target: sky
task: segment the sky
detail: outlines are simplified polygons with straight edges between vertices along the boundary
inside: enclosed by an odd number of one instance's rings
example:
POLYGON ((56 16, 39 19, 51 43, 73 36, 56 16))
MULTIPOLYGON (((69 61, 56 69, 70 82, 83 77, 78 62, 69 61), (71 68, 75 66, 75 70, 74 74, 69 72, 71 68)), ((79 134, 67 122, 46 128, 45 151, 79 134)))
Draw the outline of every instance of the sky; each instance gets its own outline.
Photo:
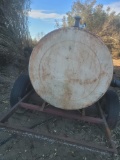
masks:
MULTIPOLYGON (((57 20, 60 22, 62 18, 67 12, 71 10, 71 7, 73 3, 74 2, 77 0, 31 0, 31 10, 28 15, 29 25, 29 29, 31 36, 33 39, 35 38, 39 39, 39 37, 52 31, 55 29, 55 20, 57 20)), ((103 4, 105 9, 106 8, 109 6, 112 8, 110 9, 116 11, 116 13, 120 12, 120 0, 97 0, 97 4, 103 4)), ((85 1, 83 0, 82 0, 83 2, 85 1)))

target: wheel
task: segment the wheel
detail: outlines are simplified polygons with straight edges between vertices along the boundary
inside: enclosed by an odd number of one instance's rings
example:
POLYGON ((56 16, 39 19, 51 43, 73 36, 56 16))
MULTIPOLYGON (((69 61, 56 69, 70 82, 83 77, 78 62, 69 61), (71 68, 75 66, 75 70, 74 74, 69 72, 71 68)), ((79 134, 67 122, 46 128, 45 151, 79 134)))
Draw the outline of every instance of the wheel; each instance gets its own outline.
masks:
POLYGON ((32 88, 32 86, 28 75, 22 74, 16 79, 16 80, 11 91, 10 98, 10 104, 12 108, 16 103, 18 103, 18 101, 24 97, 32 88))
POLYGON ((102 100, 102 108, 106 115, 106 120, 108 124, 108 126, 112 129, 114 129, 117 123, 119 118, 119 114, 120 108, 119 101, 117 93, 112 90, 108 90, 104 96, 102 100))

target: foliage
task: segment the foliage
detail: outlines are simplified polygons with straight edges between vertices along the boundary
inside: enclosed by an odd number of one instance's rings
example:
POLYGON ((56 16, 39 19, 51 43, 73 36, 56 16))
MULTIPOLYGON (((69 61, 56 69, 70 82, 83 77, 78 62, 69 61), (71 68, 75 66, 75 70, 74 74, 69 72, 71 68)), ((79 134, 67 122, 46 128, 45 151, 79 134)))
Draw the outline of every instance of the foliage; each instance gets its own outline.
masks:
POLYGON ((8 62, 12 61, 12 58, 23 53, 23 49, 27 44, 28 46, 28 39, 30 39, 30 36, 28 31, 28 27, 27 14, 30 8, 30 0, 6 0, 0 0, 0 65, 6 64, 8 62))
MULTIPOLYGON (((61 27, 66 27, 75 25, 74 24, 74 18, 77 14, 78 15, 82 17, 82 23, 86 23, 87 25, 86 29, 97 35, 101 37, 112 53, 113 56, 116 57, 120 57, 120 12, 119 14, 115 14, 117 13, 111 11, 110 7, 109 7, 105 10, 101 4, 96 4, 96 0, 87 0, 83 3, 82 1, 78 0, 73 3, 71 10, 67 13, 66 14, 67 18, 63 17, 61 27)), ((56 23, 56 27, 60 27, 59 23, 57 21, 56 23)))

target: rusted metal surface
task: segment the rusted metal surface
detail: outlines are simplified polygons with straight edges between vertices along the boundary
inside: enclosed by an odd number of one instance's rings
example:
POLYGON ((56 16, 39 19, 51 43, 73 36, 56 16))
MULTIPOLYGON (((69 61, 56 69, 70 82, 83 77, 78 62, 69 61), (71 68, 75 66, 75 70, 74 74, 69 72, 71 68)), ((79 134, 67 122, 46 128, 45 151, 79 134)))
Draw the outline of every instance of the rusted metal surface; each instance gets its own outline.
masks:
POLYGON ((31 55, 29 65, 29 73, 32 84, 37 94, 41 96, 45 101, 58 108, 69 110, 79 109, 87 107, 91 105, 100 99, 104 94, 107 90, 110 85, 112 78, 113 72, 113 68, 112 59, 110 53, 108 49, 102 41, 97 37, 87 31, 78 29, 76 26, 72 28, 68 28, 56 30, 50 33, 40 40, 38 44, 34 49, 31 55))
MULTIPOLYGON (((112 139, 109 127, 108 126, 101 108, 100 104, 98 104, 100 112, 102 119, 98 118, 91 117, 89 116, 85 116, 85 112, 80 114, 80 112, 74 111, 67 111, 50 106, 46 107, 46 106, 42 109, 41 110, 42 106, 41 107, 36 105, 30 104, 23 102, 31 96, 32 97, 31 93, 34 93, 31 91, 18 103, 9 111, 3 117, 0 121, 0 127, 3 128, 7 128, 8 130, 12 130, 16 132, 14 133, 20 134, 22 133, 28 135, 33 135, 33 136, 38 138, 40 137, 45 140, 47 139, 47 138, 59 141, 67 142, 67 143, 76 145, 80 146, 81 145, 85 147, 96 149, 102 151, 114 153, 117 153, 117 151, 113 142, 112 139), (18 107, 22 107, 28 109, 42 112, 43 113, 49 113, 49 114, 61 116, 67 118, 79 120, 96 124, 100 124, 104 126, 106 131, 106 135, 107 135, 110 146, 111 147, 100 146, 94 143, 90 143, 83 141, 75 140, 72 138, 61 136, 62 135, 58 136, 49 134, 40 133, 37 133, 31 129, 26 128, 17 126, 18 127, 14 127, 14 125, 10 126, 10 125, 5 123, 16 110, 18 107)), ((46 105, 44 103, 42 104, 46 105)))
POLYGON ((0 120, 1 124, 2 123, 6 122, 9 118, 11 115, 12 117, 12 115, 18 108, 21 102, 27 100, 31 94, 32 94, 33 90, 31 91, 26 95, 16 104, 11 108, 10 109, 0 120))
POLYGON ((45 107, 43 111, 42 106, 39 106, 31 104, 23 103, 24 102, 20 103, 20 107, 22 107, 26 109, 34 110, 39 111, 44 113, 48 113, 54 115, 60 116, 71 119, 81 120, 87 122, 89 122, 97 124, 103 124, 103 120, 99 118, 96 118, 88 116, 81 116, 79 112, 77 111, 67 111, 55 108, 56 107, 52 107, 48 106, 50 107, 45 107))
POLYGON ((34 138, 39 138, 44 140, 45 138, 45 140, 49 139, 50 141, 53 140, 55 142, 59 141, 60 142, 62 141, 63 143, 66 142, 69 144, 72 144, 77 146, 81 146, 94 149, 97 150, 106 152, 115 153, 115 150, 112 148, 106 148, 108 147, 98 145, 94 143, 88 142, 90 143, 80 140, 79 141, 72 138, 60 136, 50 134, 42 133, 44 134, 40 133, 36 133, 38 132, 31 130, 33 129, 29 129, 22 127, 17 127, 17 128, 12 126, 8 126, 10 125, 0 123, 0 127, 5 128, 9 129, 7 130, 11 130, 13 131, 18 133, 16 134, 20 134, 23 133, 23 134, 31 137, 32 136, 36 137, 34 138))
POLYGON ((117 150, 113 141, 112 142, 112 138, 110 130, 105 118, 104 114, 98 101, 98 105, 100 113, 100 114, 104 122, 104 125, 106 133, 108 140, 109 144, 114 150, 117 155, 117 150))

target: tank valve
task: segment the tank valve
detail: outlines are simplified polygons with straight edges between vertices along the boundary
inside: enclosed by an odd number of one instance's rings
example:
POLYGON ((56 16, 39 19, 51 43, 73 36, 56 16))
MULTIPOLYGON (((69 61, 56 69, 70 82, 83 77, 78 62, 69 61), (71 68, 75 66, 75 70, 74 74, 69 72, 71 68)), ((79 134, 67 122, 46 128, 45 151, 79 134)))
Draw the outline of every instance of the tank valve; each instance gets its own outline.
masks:
POLYGON ((79 27, 77 28, 84 29, 86 27, 86 23, 82 24, 80 24, 81 17, 79 16, 75 16, 75 23, 74 27, 79 27))
POLYGON ((81 17, 79 16, 75 16, 75 23, 74 27, 78 27, 79 28, 80 27, 80 23, 81 17))

